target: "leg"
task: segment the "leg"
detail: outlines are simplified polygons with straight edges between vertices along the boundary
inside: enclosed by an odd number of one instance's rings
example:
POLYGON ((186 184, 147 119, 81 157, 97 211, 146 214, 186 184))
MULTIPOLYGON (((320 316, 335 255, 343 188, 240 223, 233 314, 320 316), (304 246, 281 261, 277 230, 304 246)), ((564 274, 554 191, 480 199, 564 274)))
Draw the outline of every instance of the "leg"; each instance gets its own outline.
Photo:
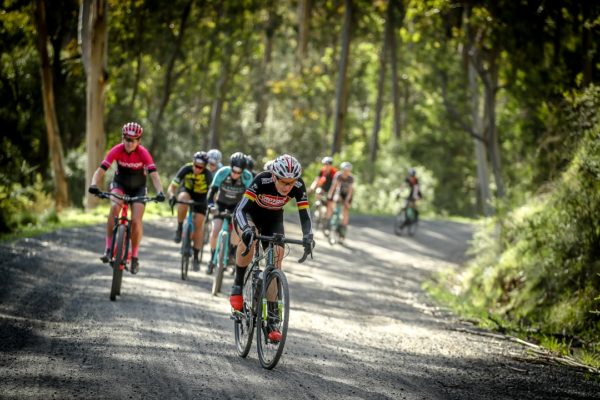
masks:
MULTIPOLYGON (((247 267, 252 259, 255 241, 250 244, 250 251, 244 257, 242 254, 246 249, 246 245, 242 242, 237 246, 236 259, 236 267, 234 281, 231 291, 230 299, 230 303, 233 309, 240 311, 243 307, 243 301, 242 292, 244 275, 247 267)), ((235 228, 238 229, 237 235, 241 236, 241 233, 237 227, 235 228)))
POLYGON ((131 273, 136 274, 139 269, 138 253, 139 245, 141 241, 143 233, 143 229, 142 220, 145 208, 145 204, 141 203, 133 203, 131 206, 131 221, 132 219, 131 228, 131 273))
POLYGON ((206 269, 207 274, 211 274, 214 268, 215 264, 213 262, 214 252, 215 254, 218 239, 218 235, 220 234, 223 222, 223 220, 219 218, 214 218, 212 224, 212 229, 210 237, 210 257, 207 266, 207 271, 206 269))

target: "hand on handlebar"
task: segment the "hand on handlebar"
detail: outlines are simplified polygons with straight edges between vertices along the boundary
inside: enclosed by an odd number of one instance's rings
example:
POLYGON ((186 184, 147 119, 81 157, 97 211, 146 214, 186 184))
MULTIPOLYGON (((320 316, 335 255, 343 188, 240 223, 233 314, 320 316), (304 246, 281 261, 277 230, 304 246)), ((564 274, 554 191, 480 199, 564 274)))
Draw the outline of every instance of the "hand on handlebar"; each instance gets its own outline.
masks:
POLYGON ((160 202, 164 202, 166 198, 165 199, 165 194, 161 191, 157 193, 156 197, 156 201, 160 202))
POLYGON ((254 234, 254 230, 252 226, 248 226, 243 230, 241 238, 247 249, 248 248, 249 248, 253 238, 254 234))
POLYGON ((95 185, 90 185, 88 189, 88 191, 89 193, 97 196, 98 195, 101 193, 100 189, 95 185))

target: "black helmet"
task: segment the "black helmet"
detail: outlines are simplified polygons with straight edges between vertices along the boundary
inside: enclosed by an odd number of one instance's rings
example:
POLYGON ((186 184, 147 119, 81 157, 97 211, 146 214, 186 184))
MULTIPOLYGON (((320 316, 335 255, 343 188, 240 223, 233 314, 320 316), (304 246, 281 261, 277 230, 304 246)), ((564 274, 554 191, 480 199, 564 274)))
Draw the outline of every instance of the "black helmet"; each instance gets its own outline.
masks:
POLYGON ((242 169, 246 168, 246 159, 245 155, 241 152, 234 152, 230 157, 230 166, 233 167, 237 167, 242 169))
POLYGON ((255 165, 255 162, 251 155, 248 154, 244 157, 246 157, 246 168, 250 170, 253 170, 255 165))
POLYGON ((193 157, 193 161, 194 163, 199 162, 201 162, 205 164, 208 162, 208 157, 206 152, 204 151, 199 151, 195 153, 193 157))

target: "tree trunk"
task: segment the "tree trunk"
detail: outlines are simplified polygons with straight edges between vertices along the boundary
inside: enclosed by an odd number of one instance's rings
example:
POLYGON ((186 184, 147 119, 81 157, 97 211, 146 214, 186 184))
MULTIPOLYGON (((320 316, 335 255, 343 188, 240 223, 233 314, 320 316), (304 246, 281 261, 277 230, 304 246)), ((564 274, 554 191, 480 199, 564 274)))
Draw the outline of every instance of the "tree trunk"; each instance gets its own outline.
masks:
POLYGON ((44 0, 36 0, 35 16, 36 26, 38 34, 38 39, 37 43, 40 56, 40 68, 42 84, 43 101, 45 121, 51 161, 54 190, 55 208, 58 213, 65 207, 69 205, 69 198, 64 161, 62 142, 60 136, 55 106, 54 90, 52 72, 47 48, 48 42, 48 38, 46 22, 46 5, 44 0))
POLYGON ((487 119, 488 139, 490 158, 492 163, 498 198, 503 198, 505 194, 503 180, 501 172, 501 161, 499 140, 496 123, 496 96, 498 88, 498 72, 497 61, 498 53, 494 48, 487 58, 488 68, 485 72, 486 82, 484 86, 485 90, 485 114, 487 119))
MULTIPOLYGON (((389 46, 390 52, 392 87, 393 111, 393 118, 394 136, 397 140, 400 139, 401 131, 400 100, 397 65, 397 43, 396 38, 395 5, 395 0, 389 0, 387 19, 390 25, 390 41, 389 46)), ((402 1, 400 1, 400 7, 403 8, 402 1)), ((402 10, 402 16, 404 13, 402 10)))
POLYGON ((181 16, 179 30, 177 38, 174 44, 173 51, 168 62, 164 77, 164 85, 157 113, 152 125, 153 129, 152 140, 149 146, 149 152, 157 157, 161 154, 157 150, 162 144, 164 135, 162 133, 161 125, 164 113, 169 101, 172 89, 174 78, 174 71, 175 63, 180 54, 181 48, 186 27, 187 20, 191 11, 192 1, 190 0, 185 6, 181 16))
POLYGON ((259 81, 257 85, 255 124, 255 135, 260 136, 263 130, 269 104, 267 95, 268 91, 265 83, 270 74, 270 66, 272 57, 273 39, 276 28, 276 17, 274 9, 273 2, 269 1, 267 5, 269 17, 265 31, 265 45, 262 64, 259 73, 259 81))
MULTIPOLYGON (((86 144, 87 154, 86 177, 86 188, 90 184, 92 175, 99 166, 104 156, 106 142, 103 123, 104 109, 104 92, 106 84, 106 72, 108 1, 104 0, 84 0, 81 5, 80 20, 80 40, 82 51, 82 56, 87 78, 86 119, 86 144)), ((86 209, 92 208, 97 205, 98 199, 86 192, 86 209)))
POLYGON ((368 179, 371 184, 373 182, 375 173, 375 167, 374 169, 378 148, 378 135, 381 124, 381 114, 383 102, 386 62, 386 58, 390 41, 391 31, 391 25, 389 15, 390 10, 392 6, 391 0, 388 4, 388 16, 386 19, 382 44, 382 48, 380 52, 380 56, 379 60, 380 64, 377 88, 377 95, 374 120, 370 144, 369 160, 371 164, 368 179))
MULTIPOLYGON (((479 193, 478 197, 482 212, 486 216, 491 215, 489 188, 489 176, 486 153, 485 143, 475 137, 473 140, 475 147, 475 153, 477 165, 477 175, 478 179, 477 184, 479 193)), ((480 106, 479 89, 477 82, 477 73, 473 64, 469 61, 468 66, 469 91, 471 98, 472 130, 482 136, 483 128, 480 106)))
POLYGON ((353 15, 352 16, 353 9, 352 0, 345 0, 345 9, 341 43, 341 52, 339 66, 338 77, 336 87, 336 103, 334 117, 334 136, 331 153, 334 154, 340 152, 343 143, 344 125, 347 108, 348 87, 347 78, 347 72, 349 60, 349 54, 351 38, 351 30, 353 15))
POLYGON ((581 28, 582 32, 583 76, 583 86, 586 87, 592 84, 593 78, 594 63, 593 65, 594 45, 592 35, 592 27, 594 23, 591 16, 591 2, 583 0, 582 5, 583 23, 581 28))
POLYGON ((297 49, 298 65, 302 67, 307 54, 307 50, 310 26, 311 12, 312 5, 310 0, 299 0, 298 7, 298 40, 297 49))

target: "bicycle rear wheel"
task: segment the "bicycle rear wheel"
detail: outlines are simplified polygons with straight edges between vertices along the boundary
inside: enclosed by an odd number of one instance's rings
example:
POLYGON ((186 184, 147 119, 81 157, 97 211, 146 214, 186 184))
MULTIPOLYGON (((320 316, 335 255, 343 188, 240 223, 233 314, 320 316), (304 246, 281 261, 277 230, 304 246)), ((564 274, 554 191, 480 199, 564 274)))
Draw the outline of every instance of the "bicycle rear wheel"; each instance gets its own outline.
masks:
POLYGON ((214 276, 212 288, 212 295, 217 295, 221 290, 224 273, 226 267, 225 262, 225 257, 228 256, 229 248, 228 243, 229 239, 229 235, 225 233, 221 233, 221 237, 218 256, 217 270, 214 276))
POLYGON ((115 301, 117 295, 120 295, 123 271, 123 265, 125 265, 127 261, 127 229, 125 225, 119 225, 116 232, 115 253, 114 261, 112 265, 113 269, 113 275, 111 287, 110 298, 111 301, 115 301))
POLYGON ((186 281, 188 274, 190 257, 191 255, 191 228, 187 221, 184 223, 182 235, 181 254, 181 279, 186 281))
POLYGON ((265 290, 261 295, 259 303, 262 307, 262 312, 259 313, 257 319, 257 347, 260 364, 263 368, 270 369, 274 368, 277 364, 283 352, 287 335, 289 316, 289 289, 287 280, 284 273, 280 270, 274 268, 268 275, 266 279, 265 290), (266 294, 271 285, 275 285, 277 292, 277 302, 272 309, 267 301, 266 294), (278 330, 281 335, 281 339, 277 341, 273 341, 269 339, 269 331, 278 330))

